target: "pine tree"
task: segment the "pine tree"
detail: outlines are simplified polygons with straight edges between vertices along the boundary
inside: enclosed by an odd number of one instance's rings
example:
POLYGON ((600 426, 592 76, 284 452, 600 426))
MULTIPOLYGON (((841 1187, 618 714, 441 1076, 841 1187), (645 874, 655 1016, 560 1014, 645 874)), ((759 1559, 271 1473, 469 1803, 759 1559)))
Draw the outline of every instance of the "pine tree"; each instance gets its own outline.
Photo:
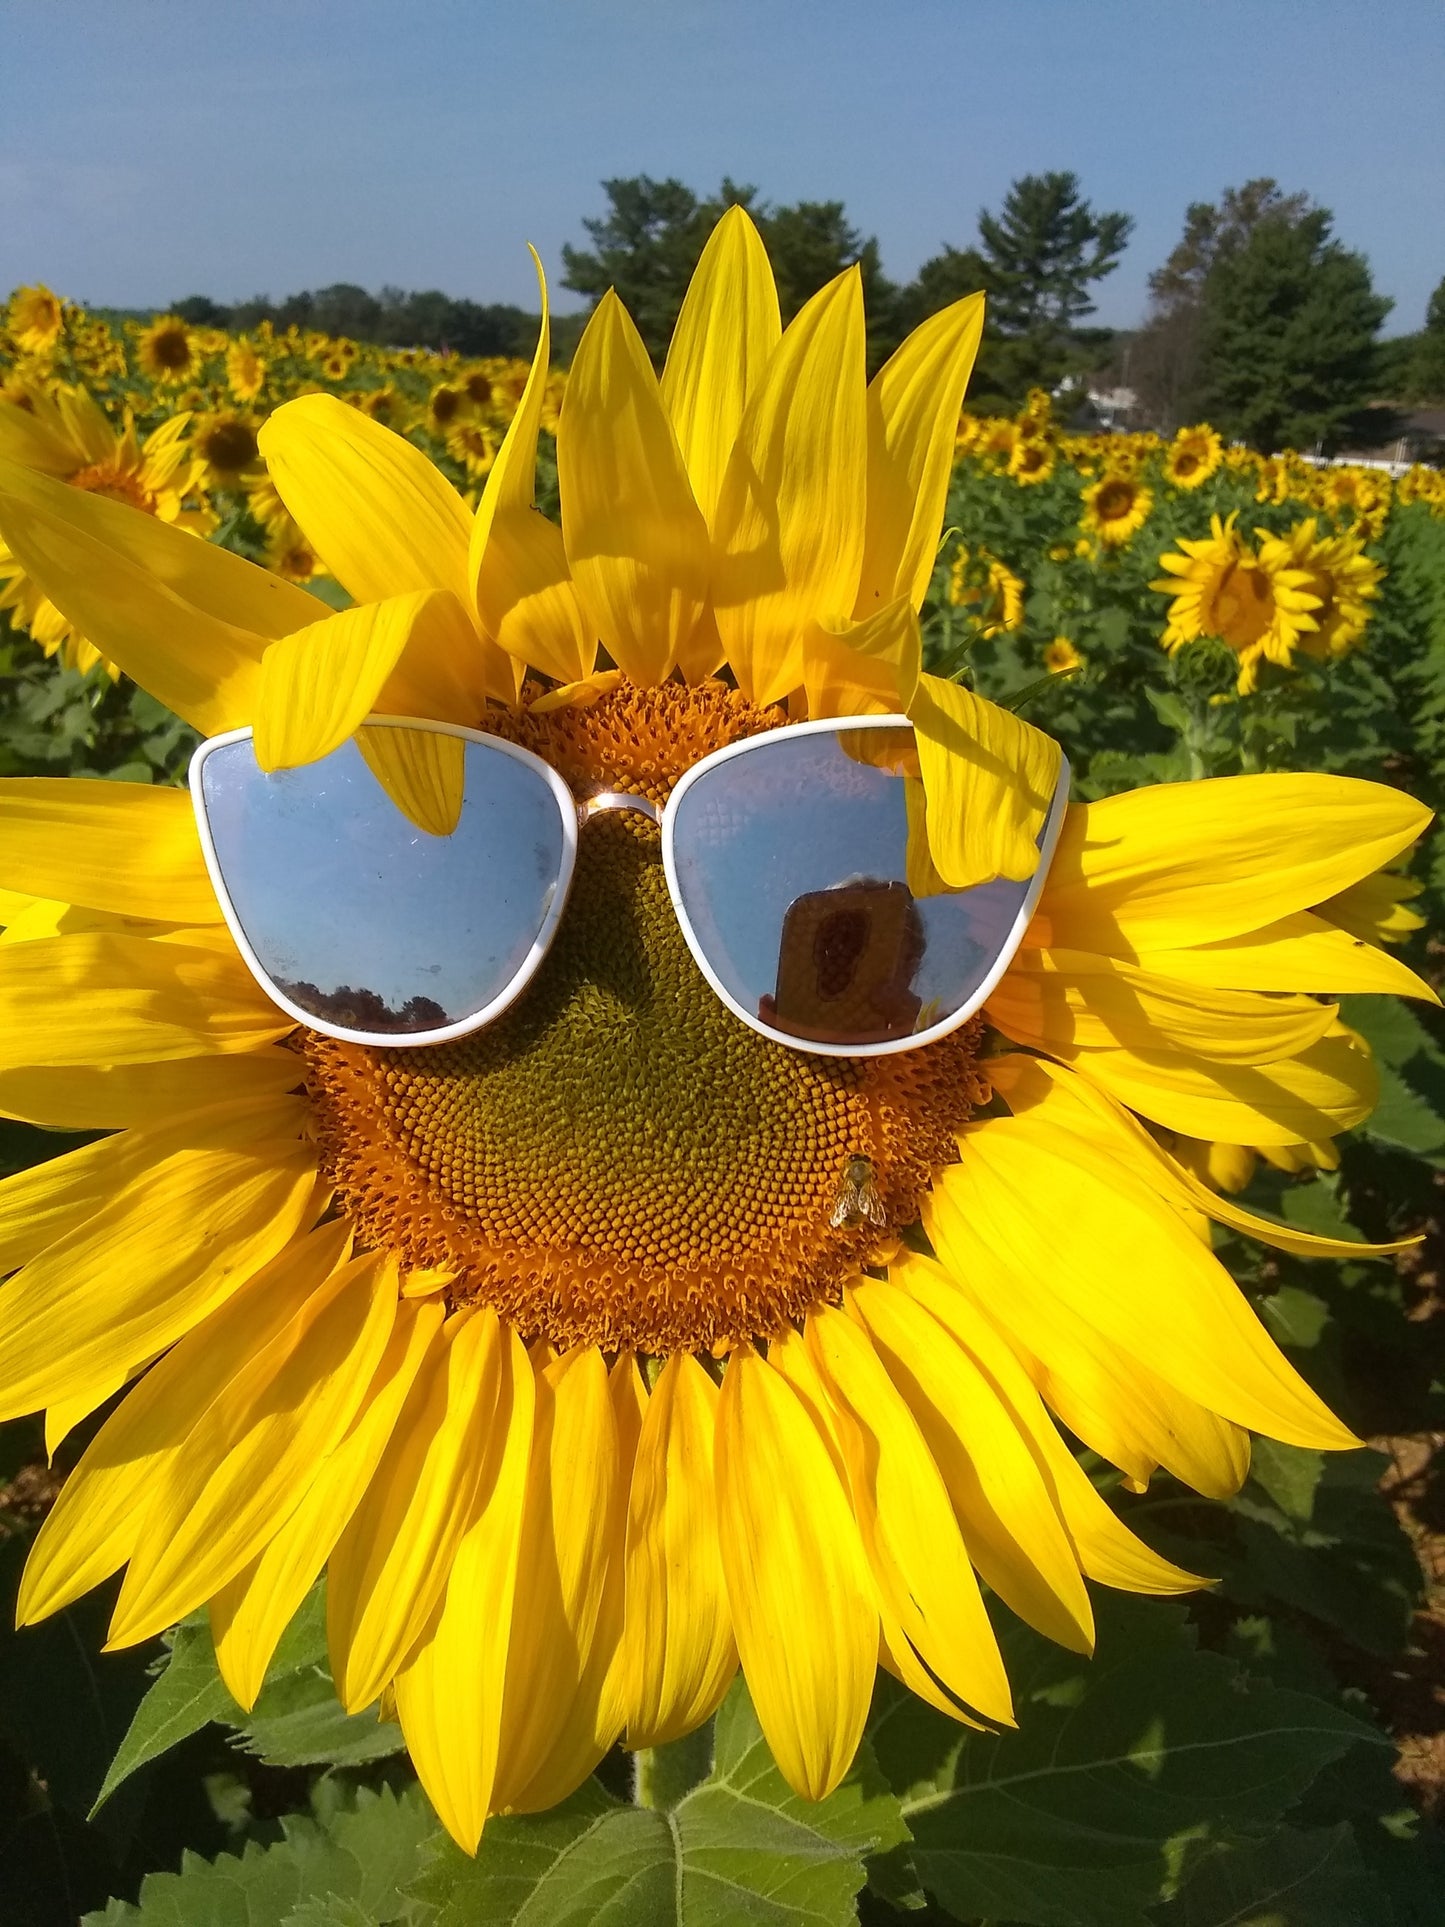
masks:
POLYGON ((1407 377, 1411 399, 1432 402, 1445 402, 1445 278, 1433 290, 1427 309, 1425 327, 1414 339, 1407 377))
POLYGON ((1330 212, 1313 208, 1298 217, 1284 208, 1263 216, 1242 243, 1219 252, 1204 277, 1200 308, 1201 398, 1206 412, 1222 432, 1267 452, 1287 446, 1307 449, 1337 445, 1350 418, 1368 402, 1376 376, 1378 331, 1392 303, 1374 293, 1366 260, 1333 239, 1330 212))

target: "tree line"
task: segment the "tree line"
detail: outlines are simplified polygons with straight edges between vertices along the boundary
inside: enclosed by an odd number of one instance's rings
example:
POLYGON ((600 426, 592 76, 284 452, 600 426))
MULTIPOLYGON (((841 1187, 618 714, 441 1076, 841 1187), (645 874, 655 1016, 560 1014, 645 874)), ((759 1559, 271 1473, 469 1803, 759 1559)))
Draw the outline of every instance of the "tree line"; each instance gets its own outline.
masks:
MULTIPOLYGON (((1094 324, 1096 286, 1117 268, 1134 226, 1128 213, 1095 208, 1072 172, 1045 172, 1013 181, 997 210, 980 209, 972 243, 943 245, 906 284, 885 276, 877 240, 854 227, 842 201, 767 202, 756 187, 725 178, 715 194, 700 196, 681 181, 641 175, 602 182, 606 211, 581 222, 588 244, 563 246, 564 286, 595 303, 615 286, 659 366, 696 259, 712 226, 730 204, 747 207, 768 244, 785 321, 826 281, 856 260, 864 280, 870 364, 877 367, 917 323, 963 294, 983 289, 989 317, 969 400, 980 412, 1011 410, 1032 386, 1080 397, 1088 379, 1134 390, 1144 420, 1164 430, 1207 417, 1228 436, 1262 449, 1332 447, 1369 432, 1371 404, 1445 399, 1445 278, 1435 290, 1422 332, 1385 342, 1380 332, 1392 302, 1374 291, 1367 259, 1335 238, 1331 211, 1262 177, 1187 208, 1180 240, 1149 281, 1150 308, 1138 330, 1114 331, 1094 324)), ((175 305, 192 322, 246 330, 263 320, 402 347, 447 348, 468 356, 531 354, 538 320, 520 306, 459 301, 440 292, 337 285, 272 303, 263 297, 228 308, 197 295, 175 305)), ((586 317, 559 317, 555 330, 556 353, 565 361, 586 317)))

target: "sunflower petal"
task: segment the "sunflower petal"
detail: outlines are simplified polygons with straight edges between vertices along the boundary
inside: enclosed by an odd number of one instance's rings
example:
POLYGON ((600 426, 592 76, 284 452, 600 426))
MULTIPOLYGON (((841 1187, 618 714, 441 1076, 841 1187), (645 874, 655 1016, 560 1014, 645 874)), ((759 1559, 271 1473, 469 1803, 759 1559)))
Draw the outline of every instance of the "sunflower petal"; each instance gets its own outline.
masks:
POLYGON ((782 333, 777 292, 766 250, 751 218, 740 205, 725 211, 706 243, 691 280, 672 337, 661 382, 661 394, 685 462, 695 498, 710 528, 713 524, 724 474, 750 399, 757 392, 782 333))
POLYGON ((493 1800, 493 1781, 497 1770, 507 1657, 514 1618, 514 1593, 532 1437, 535 1382, 532 1367, 516 1333, 497 1327, 497 1396, 488 1431, 477 1447, 484 1456, 472 1509, 445 1580, 445 1595, 430 1630, 394 1679, 397 1711, 418 1776, 443 1822, 464 1850, 474 1853, 493 1800))
POLYGON ((618 666, 638 684, 664 680, 695 629, 707 598, 709 555, 707 535, 640 336, 615 294, 609 290, 589 320, 573 360, 556 439, 566 557, 584 612, 618 666))
POLYGON ((902 597, 915 609, 921 606, 932 576, 953 465, 958 417, 984 328, 984 295, 967 296, 924 321, 886 362, 867 390, 868 469, 866 538, 856 612, 861 619, 892 599, 902 597))
POLYGON ((626 1659, 629 1747, 658 1745, 690 1731, 716 1710, 738 1666, 719 1554, 713 1448, 718 1392, 707 1372, 696 1360, 680 1353, 667 1360, 649 1401, 633 1474, 627 1532, 627 1592, 626 1659))
POLYGON ((863 552, 866 489, 865 342, 861 280, 855 267, 813 295, 787 329, 746 409, 722 482, 713 527, 715 552, 713 598, 719 631, 740 687, 757 703, 772 703, 802 685, 801 637, 813 622, 844 619, 854 607, 863 552))
POLYGON ((453 833, 460 819, 465 789, 465 740, 439 732, 382 727, 362 727, 355 738, 360 754, 389 797, 408 819, 429 834, 440 837, 453 833))
POLYGON ((61 1068, 26 1067, 0 1070, 0 1115, 56 1129, 73 1130, 134 1128, 164 1123, 179 1113, 196 1110, 220 1101, 246 1102, 295 1090, 299 1071, 294 1053, 267 1047, 218 1059, 207 1057, 116 1065, 73 1065, 61 1068))
POLYGON ((949 886, 963 889, 1001 876, 1018 882, 1032 877, 1039 864, 1038 843, 1062 768, 1060 746, 1031 725, 951 682, 923 673, 905 707, 914 725, 927 804, 927 822, 934 864, 949 886))
POLYGON ((317 1465, 335 1449, 351 1425, 386 1346, 396 1314, 396 1261, 368 1255, 337 1272, 305 1301, 287 1328, 233 1378, 153 1486, 110 1626, 109 1648, 139 1643, 175 1623, 210 1597, 256 1556, 302 1497, 317 1465))
POLYGON ((174 789, 73 777, 56 779, 31 777, 0 779, 0 838, 3 842, 3 867, 7 888, 49 894, 70 903, 127 916, 183 923, 219 922, 221 913, 206 869, 188 796, 174 789))
POLYGON ((260 450, 283 502, 325 565, 358 603, 376 602, 418 591, 449 589, 465 607, 471 604, 468 552, 472 519, 461 496, 423 453, 404 438, 331 395, 313 394, 287 402, 271 415, 259 433, 260 450))
POLYGON ((852 1763, 866 1721, 878 1652, 878 1617, 858 1526, 827 1445, 798 1397, 778 1372, 747 1345, 734 1350, 728 1360, 718 1409, 715 1441, 720 1549, 737 1644, 758 1719, 778 1767, 793 1788, 805 1798, 821 1799, 837 1785, 852 1763))
POLYGON ((1152 950, 1146 953, 1148 970, 1180 981, 1222 989, 1309 993, 1337 996, 1347 994, 1394 994, 1440 1003, 1435 991, 1399 958, 1305 910, 1232 939, 1176 950, 1152 950))
POLYGON ((802 647, 802 676, 810 717, 898 713, 901 693, 916 688, 921 658, 921 638, 916 615, 907 600, 898 599, 859 624, 833 629, 816 622, 804 635, 802 647))

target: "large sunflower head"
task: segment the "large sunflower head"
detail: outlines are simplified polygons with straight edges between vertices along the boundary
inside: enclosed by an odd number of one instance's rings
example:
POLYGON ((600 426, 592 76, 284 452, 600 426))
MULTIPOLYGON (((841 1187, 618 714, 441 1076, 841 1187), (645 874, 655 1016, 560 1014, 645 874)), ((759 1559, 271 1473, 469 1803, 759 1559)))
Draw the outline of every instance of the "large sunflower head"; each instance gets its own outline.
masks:
MULTIPOLYGON (((0 1187, 0 1415, 45 1408, 52 1443, 125 1385, 34 1545, 20 1610, 34 1620, 125 1566, 111 1640, 137 1642, 207 1602, 223 1675, 249 1705, 287 1620, 325 1565, 333 1673, 348 1707, 391 1696, 423 1783, 458 1840, 474 1846, 489 1811, 545 1807, 576 1786, 615 1741, 646 1747, 699 1725, 741 1665, 781 1770, 810 1797, 836 1786, 858 1745, 879 1660, 961 1722, 1008 1723, 1011 1697, 978 1582, 1034 1626, 1079 1650, 1093 1637, 1086 1578, 1149 1593, 1195 1584, 1121 1525, 1070 1451, 1061 1424, 1141 1486, 1163 1465, 1207 1494, 1241 1482, 1251 1427, 1311 1448, 1353 1442, 1282 1358, 1199 1234, 1207 1213, 1308 1254, 1340 1249, 1221 1200, 1159 1135, 1274 1147, 1324 1140, 1369 1110, 1375 1074, 1322 992, 1424 988, 1400 963, 1313 913, 1418 836, 1426 812, 1378 785, 1264 776, 1146 791, 1071 810, 1026 944, 978 1020, 927 1046, 881 1058, 815 1057, 757 1036, 717 1001, 676 928, 652 825, 636 812, 589 821, 558 938, 522 999, 462 1041, 409 1050, 349 1045, 298 1025, 257 989, 222 920, 184 796, 130 785, 9 781, 0 790, 12 924, 0 953, 0 1111, 106 1135, 0 1187)), ((1030 875, 1060 757, 1030 726, 920 669, 916 612, 932 577, 962 391, 981 328, 976 298, 930 319, 869 384, 858 274, 825 286, 785 329, 759 236, 735 208, 705 248, 659 382, 619 301, 603 299, 579 344, 557 432, 560 527, 533 506, 534 450, 547 392, 547 332, 475 513, 413 446, 329 396, 279 409, 261 435, 277 496, 357 606, 330 616, 291 584, 128 508, 4 466, 0 526, 54 599, 152 692, 208 734, 248 722, 270 768, 327 756, 377 712, 479 726, 543 757, 579 798, 600 786, 658 803, 703 755, 803 715, 912 717, 931 891, 1030 875)))
POLYGON ((1239 658, 1238 688, 1244 694, 1255 688, 1262 660, 1287 667, 1302 638, 1316 629, 1320 597, 1312 587, 1309 571, 1300 565, 1289 542, 1258 530, 1259 549, 1252 548, 1236 527, 1236 511, 1225 520, 1214 514, 1209 538, 1180 540, 1180 552, 1161 555, 1160 565, 1169 575, 1150 586, 1172 597, 1162 644, 1171 651, 1203 637, 1223 641, 1239 658))

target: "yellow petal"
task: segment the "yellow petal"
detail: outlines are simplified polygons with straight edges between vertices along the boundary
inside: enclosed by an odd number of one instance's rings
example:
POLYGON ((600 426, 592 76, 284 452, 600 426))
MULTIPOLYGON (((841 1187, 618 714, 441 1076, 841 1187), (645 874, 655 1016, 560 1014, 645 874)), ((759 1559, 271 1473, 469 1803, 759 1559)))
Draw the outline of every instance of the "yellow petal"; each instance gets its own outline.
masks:
POLYGON ((260 449, 278 493, 325 565, 358 603, 378 602, 415 591, 449 589, 466 608, 471 602, 468 560, 471 517, 460 495, 419 449, 402 437, 331 395, 313 394, 287 402, 271 415, 259 433, 260 449))
POLYGON ((862 623, 833 630, 816 623, 804 635, 802 649, 803 681, 810 717, 899 713, 903 692, 916 688, 921 657, 921 639, 916 616, 909 602, 899 598, 862 623))
POLYGON ((1376 870, 1421 835, 1432 814, 1414 799, 1382 785, 1339 776, 1277 773, 1154 786, 1070 809, 1040 905, 1036 941, 1131 958, 1150 948, 1172 950, 1230 939, 1311 907, 1376 870))
POLYGON ((833 1790, 851 1765, 866 1719, 876 1667, 879 1629, 872 1584, 852 1508, 827 1446, 794 1390, 748 1345, 729 1356, 718 1411, 715 1443, 720 1547, 736 1641, 757 1716, 779 1770, 801 1796, 819 1800, 833 1790))
POLYGON ((933 572, 953 464, 959 412, 984 328, 984 295, 974 293, 929 318, 910 335, 877 374, 867 390, 868 469, 866 542, 855 614, 861 618, 900 596, 916 609, 922 604, 933 572))
POLYGON ((0 1290, 0 1411, 8 1418, 91 1392, 104 1397, 132 1371, 191 1329, 282 1249, 313 1213, 315 1151, 282 1141, 236 1151, 181 1151, 161 1162, 113 1198, 107 1211, 54 1242, 0 1290))
POLYGON ((1223 1417, 1297 1445, 1339 1450, 1355 1442, 1278 1351, 1228 1273, 1151 1188, 1077 1134, 1029 1113, 973 1126, 962 1139, 960 1164, 946 1168, 931 1197, 933 1216, 951 1238, 962 1224, 973 1226, 1006 1261, 1017 1295, 1040 1289, 1090 1323, 1112 1344, 1223 1417))
POLYGON ((151 917, 179 923, 220 921, 220 911, 205 867, 188 795, 170 788, 69 777, 0 779, 0 863, 9 889, 49 894, 68 902, 132 917, 151 917))
POLYGON ((396 806, 416 825, 433 836, 451 835, 460 819, 465 789, 465 739, 437 732, 385 727, 363 727, 356 735, 357 746, 368 767, 396 806))
POLYGON ((167 1062, 114 1065, 74 1065, 62 1068, 29 1067, 0 1070, 0 1115, 59 1129, 97 1129, 138 1127, 165 1122, 178 1113, 198 1109, 220 1099, 240 1102, 293 1090, 298 1082, 295 1053, 268 1048, 225 1057, 198 1057, 167 1062))
POLYGON ((844 619, 854 607, 863 552, 866 483, 865 342, 861 281, 856 267, 827 284, 802 308, 784 334, 747 408, 724 475, 714 519, 714 610, 727 657, 745 694, 761 704, 781 699, 802 684, 801 637, 813 622, 844 619))
POLYGON ((290 1032, 295 1024, 266 999, 234 951, 228 956, 187 944, 168 944, 109 934, 83 934, 16 945, 0 950, 0 1070, 44 1063, 54 1067, 139 1063, 252 1049, 290 1032))
POLYGON ((1301 912, 1232 939, 1178 950, 1151 950, 1145 953, 1149 970, 1180 980, 1220 988, 1274 992, 1295 991, 1329 995, 1372 993, 1401 995, 1438 1003, 1436 992, 1397 957, 1309 912, 1301 912))
POLYGON ((232 1379, 153 1486, 110 1627, 109 1648, 132 1644, 155 1635, 203 1603, 256 1556, 300 1500, 318 1463, 338 1445, 352 1422, 390 1336, 396 1309, 396 1261, 371 1254, 342 1269, 306 1300, 288 1326, 232 1379))
POLYGON ((1031 949, 1021 951, 988 1001, 989 1018, 1011 1039, 1052 1053, 1055 1046, 1113 1049, 1123 1047, 1163 1055, 1175 1053, 1229 1066, 1268 1064, 1303 1053, 1330 1030, 1337 1008, 1311 997, 1212 989, 1201 984, 1182 984, 1163 974, 1091 952, 1031 949))
POLYGON ((660 388, 692 485, 693 495, 711 528, 725 471, 750 399, 757 392, 782 333, 776 288, 764 245, 748 213, 739 205, 726 210, 707 241, 691 280, 671 340, 660 388))
POLYGON ((566 557, 584 611, 617 665, 636 682, 650 684, 664 680, 697 624, 707 597, 709 554, 707 535, 641 339, 616 294, 608 291, 589 320, 572 362, 556 439, 566 557))
POLYGON ((595 1347, 583 1347, 547 1364, 538 1376, 533 1446, 516 1580, 514 1623, 508 1652, 499 1766, 493 1804, 527 1812, 550 1805, 580 1784, 617 1737, 618 1725, 605 1723, 601 1708, 602 1689, 621 1637, 624 1589, 623 1559, 626 1479, 607 1368, 595 1347))
POLYGON ((583 680, 591 675, 597 656, 596 630, 585 617, 569 572, 562 531, 535 508, 499 504, 491 524, 482 571, 475 586, 479 620, 500 649, 519 667, 526 663, 564 684, 583 680))
POLYGON ((1035 874, 1039 861, 1038 842, 1060 774, 1061 754, 1057 743, 1029 724, 956 684, 924 673, 906 709, 914 725, 927 804, 927 824, 935 867, 949 885, 960 889, 1001 877, 1021 882, 1035 874))
POLYGON ((118 1569, 129 1557, 142 1520, 150 1483, 167 1455, 180 1451, 190 1431, 233 1377, 292 1320, 297 1303, 319 1287, 344 1256, 349 1236, 344 1225, 333 1223, 294 1241, 151 1368, 108 1418, 65 1483, 32 1548, 22 1582, 17 1612, 19 1623, 32 1623, 62 1608, 118 1569))
POLYGON ((470 1520, 496 1411, 506 1336, 492 1311, 455 1318, 419 1373, 372 1484, 340 1538, 331 1559, 328 1588, 328 1631, 333 1673, 342 1702, 352 1711, 371 1704, 423 1632, 445 1587, 456 1548, 470 1520))
POLYGON ((695 1359, 679 1353, 666 1362, 647 1406, 633 1475, 627 1529, 626 1667, 629 1747, 658 1745, 690 1731, 716 1710, 737 1667, 719 1550, 713 1451, 718 1391, 708 1373, 695 1359))
POLYGON ((488 1432, 476 1442, 483 1461, 469 1515, 446 1580, 445 1598, 428 1634, 395 1678, 396 1705, 414 1767, 437 1813, 463 1850, 474 1853, 493 1799, 508 1648, 514 1614, 514 1593, 532 1434, 535 1383, 531 1365, 515 1331, 497 1329, 497 1393, 488 1432))
POLYGON ((254 748, 260 768, 267 771, 318 761, 348 739, 375 708, 377 698, 418 624, 453 610, 460 626, 460 610, 453 597, 416 591, 335 614, 270 645, 263 659, 255 715, 254 748))
POLYGON ((265 643, 315 620, 317 599, 269 572, 181 529, 120 504, 8 465, 0 469, 0 533, 31 576, 75 627, 146 690, 205 734, 217 733, 248 721, 265 643))
POLYGON ((969 1555, 983 1577, 1014 1611, 1047 1636, 1077 1651, 1090 1651, 1093 1641, 1093 1617, 1079 1567, 1056 1500, 1036 1460, 1034 1448, 1015 1417, 966 1350, 939 1341, 937 1325, 917 1303, 891 1284, 868 1282, 850 1291, 849 1302, 864 1322, 892 1381, 913 1415, 952 1501, 969 1555))
POLYGON ((255 1702, 279 1639, 306 1596, 374 1474, 421 1363, 433 1345, 444 1314, 439 1301, 401 1302, 388 1346, 348 1433, 319 1465, 299 1504, 253 1560, 215 1593, 210 1602, 210 1621, 218 1668, 235 1700, 248 1710, 255 1702))

